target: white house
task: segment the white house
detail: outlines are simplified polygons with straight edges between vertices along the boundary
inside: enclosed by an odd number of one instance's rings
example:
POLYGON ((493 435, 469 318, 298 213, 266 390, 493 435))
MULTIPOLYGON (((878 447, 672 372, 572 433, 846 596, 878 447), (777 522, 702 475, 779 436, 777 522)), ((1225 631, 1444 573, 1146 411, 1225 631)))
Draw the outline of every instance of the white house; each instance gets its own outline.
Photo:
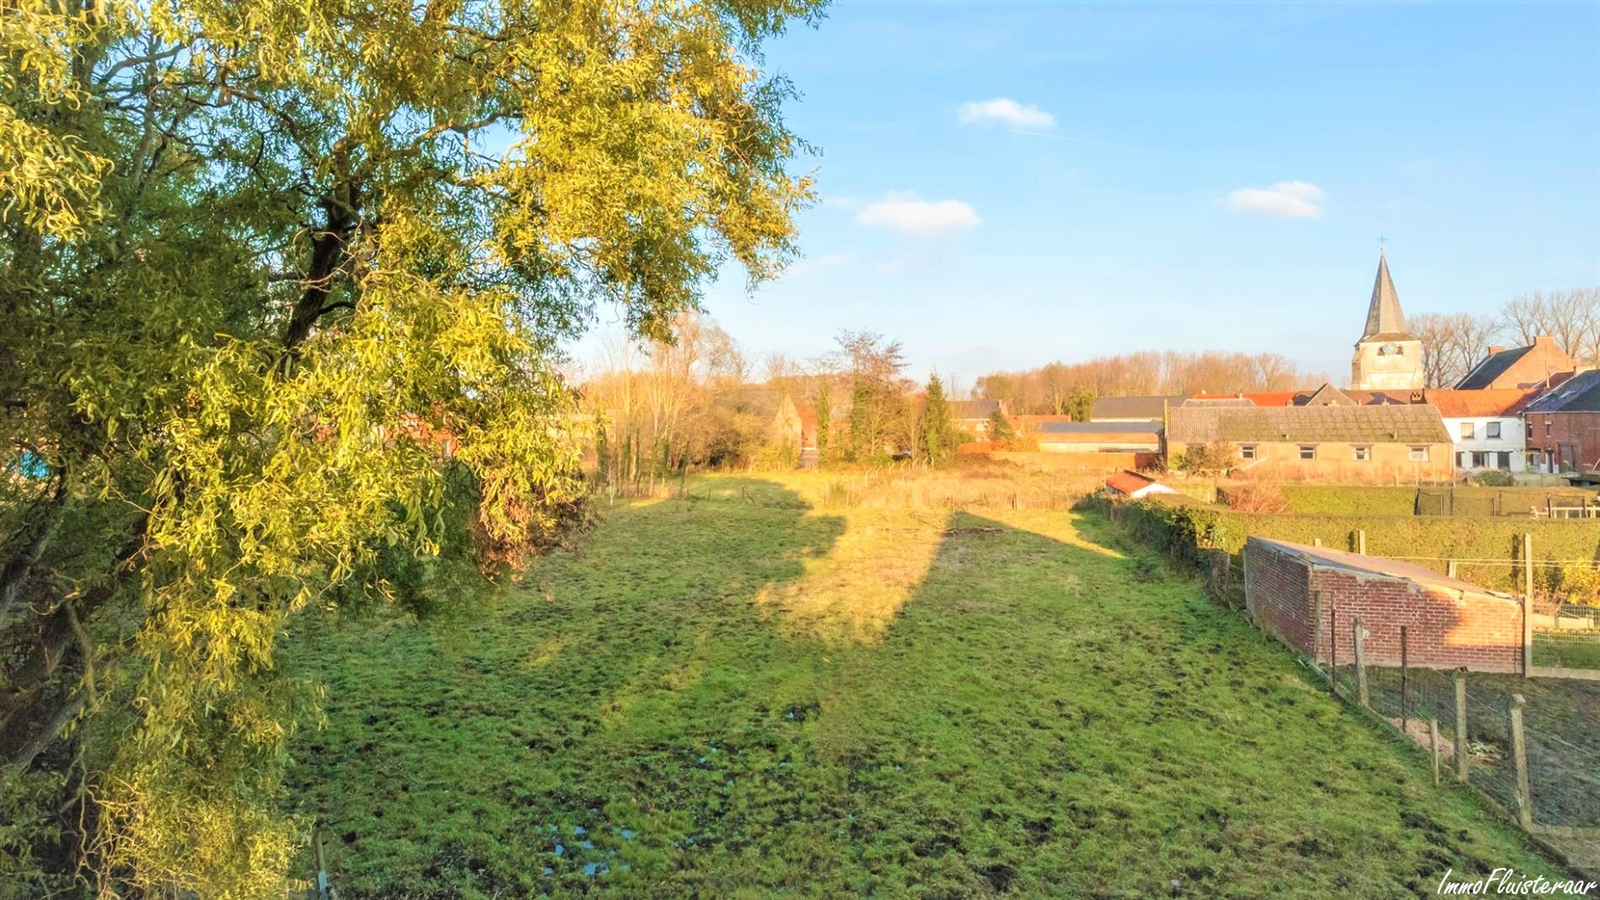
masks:
POLYGON ((1522 409, 1538 395, 1538 390, 1506 389, 1468 390, 1431 389, 1424 391, 1424 402, 1434 405, 1438 409, 1452 440, 1458 470, 1464 472, 1494 469, 1515 472, 1528 471, 1525 435, 1521 417, 1522 409))

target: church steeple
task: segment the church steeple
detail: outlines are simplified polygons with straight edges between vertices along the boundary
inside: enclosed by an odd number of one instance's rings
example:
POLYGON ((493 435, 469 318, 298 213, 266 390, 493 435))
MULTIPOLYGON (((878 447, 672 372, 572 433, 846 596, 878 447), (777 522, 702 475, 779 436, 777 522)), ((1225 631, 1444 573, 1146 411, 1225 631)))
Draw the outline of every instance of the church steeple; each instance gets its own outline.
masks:
POLYGON ((1362 340, 1369 340, 1380 337, 1387 338, 1410 337, 1382 248, 1380 248, 1380 260, 1370 302, 1368 314, 1362 340))

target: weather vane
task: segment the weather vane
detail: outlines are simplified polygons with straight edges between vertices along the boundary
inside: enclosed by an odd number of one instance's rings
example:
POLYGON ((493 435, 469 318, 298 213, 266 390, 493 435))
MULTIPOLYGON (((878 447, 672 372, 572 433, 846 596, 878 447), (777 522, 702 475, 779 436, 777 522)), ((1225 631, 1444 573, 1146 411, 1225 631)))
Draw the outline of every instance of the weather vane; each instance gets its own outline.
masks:
POLYGON ((1384 235, 1384 231, 1383 226, 1380 225, 1380 235, 1377 241, 1380 245, 1380 253, 1384 250, 1387 239, 1384 235))

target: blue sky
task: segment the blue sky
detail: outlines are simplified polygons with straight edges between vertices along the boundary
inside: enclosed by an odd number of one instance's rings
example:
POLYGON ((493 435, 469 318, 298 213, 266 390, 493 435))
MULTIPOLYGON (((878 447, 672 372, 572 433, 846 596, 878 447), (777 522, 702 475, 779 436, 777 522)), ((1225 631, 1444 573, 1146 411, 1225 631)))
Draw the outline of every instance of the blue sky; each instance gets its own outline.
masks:
POLYGON ((707 293, 707 311, 755 357, 778 350, 803 359, 826 350, 838 328, 871 329, 903 340, 915 378, 935 367, 965 387, 983 372, 1144 349, 1279 351, 1305 366, 1347 379, 1351 349, 1362 328, 1382 230, 1404 311, 1492 311, 1518 292, 1600 285, 1600 4, 1126 4, 845 2, 836 4, 817 29, 797 28, 767 48, 766 69, 787 75, 803 94, 787 121, 820 152, 795 168, 815 171, 821 202, 799 218, 804 257, 784 277, 749 294, 733 270, 707 293))

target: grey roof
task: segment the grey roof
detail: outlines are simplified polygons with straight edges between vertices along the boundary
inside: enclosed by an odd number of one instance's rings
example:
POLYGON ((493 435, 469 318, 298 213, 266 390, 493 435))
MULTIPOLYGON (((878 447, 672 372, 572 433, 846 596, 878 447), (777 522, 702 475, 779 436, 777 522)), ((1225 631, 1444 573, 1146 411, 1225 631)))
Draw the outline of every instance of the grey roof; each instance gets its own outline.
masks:
POLYGON ((1148 434, 1154 436, 1160 433, 1160 422, 1046 422, 1037 427, 1040 434, 1148 434))
POLYGON ((1238 397, 1222 397, 1190 398, 1185 400, 1179 405, 1189 407, 1253 407, 1257 405, 1251 399, 1240 396, 1238 397))
POLYGON ((951 400, 949 404, 952 418, 958 420, 987 419, 996 411, 1001 408, 1000 400, 982 399, 980 400, 951 400))
POLYGON ((1455 385, 1455 389, 1485 389, 1490 387, 1496 379, 1530 351, 1533 346, 1526 346, 1504 350, 1490 355, 1477 365, 1455 385))
POLYGON ((1410 338, 1384 254, 1380 249, 1380 259, 1370 302, 1368 315, 1362 340, 1410 338))
POLYGON ((1091 420, 1114 419, 1139 419, 1160 420, 1167 407, 1176 407, 1188 398, 1184 395, 1163 395, 1159 396, 1124 397, 1106 397, 1098 398, 1094 401, 1091 412, 1091 420))
POLYGON ((1377 406, 1324 406, 1240 408, 1180 407, 1172 410, 1168 430, 1169 441, 1185 443, 1202 443, 1214 441, 1311 443, 1324 442, 1369 443, 1447 443, 1451 440, 1437 409, 1430 405, 1381 405, 1377 406))
POLYGON ((1524 409, 1524 413, 1582 412, 1600 412, 1600 368, 1579 373, 1541 395, 1524 409))

